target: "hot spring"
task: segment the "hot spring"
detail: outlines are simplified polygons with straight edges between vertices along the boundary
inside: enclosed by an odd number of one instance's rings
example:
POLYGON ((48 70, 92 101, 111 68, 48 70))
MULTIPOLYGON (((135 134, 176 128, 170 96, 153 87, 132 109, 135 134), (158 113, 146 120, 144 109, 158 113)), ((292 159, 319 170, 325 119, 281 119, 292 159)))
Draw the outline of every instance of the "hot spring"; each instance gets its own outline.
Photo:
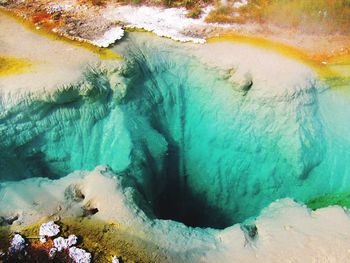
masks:
MULTIPOLYGON (((36 177, 61 178, 76 170, 90 170, 101 164, 108 164, 116 175, 129 179, 130 183, 140 194, 142 201, 138 204, 150 218, 169 219, 194 227, 225 228, 258 215, 261 210, 277 199, 288 196, 303 203, 320 195, 341 193, 350 190, 350 171, 348 167, 350 140, 349 136, 350 126, 347 117, 350 110, 345 97, 331 89, 326 89, 311 76, 296 85, 287 83, 292 89, 283 86, 271 88, 268 81, 262 81, 254 72, 243 74, 239 81, 234 78, 238 73, 237 68, 225 69, 212 66, 168 43, 146 37, 138 39, 131 35, 123 52, 125 59, 118 68, 106 67, 91 67, 81 82, 62 87, 49 96, 39 99, 25 98, 0 114, 0 178, 2 182, 15 181, 36 177)), ((279 73, 270 72, 269 78, 278 78, 279 73)), ((5 106, 5 97, 0 104, 5 106)))

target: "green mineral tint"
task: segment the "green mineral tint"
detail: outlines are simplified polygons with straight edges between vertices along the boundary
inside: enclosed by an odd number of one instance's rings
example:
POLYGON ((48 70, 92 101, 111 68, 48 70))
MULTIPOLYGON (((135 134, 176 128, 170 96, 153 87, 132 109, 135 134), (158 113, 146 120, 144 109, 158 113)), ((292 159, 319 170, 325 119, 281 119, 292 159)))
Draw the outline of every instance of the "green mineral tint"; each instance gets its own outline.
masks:
MULTIPOLYGON (((59 90, 52 101, 35 101, 20 104, 0 116, 0 178, 4 181, 36 177, 58 178, 76 170, 91 169, 100 164, 108 164, 115 173, 130 178, 133 185, 140 193, 148 207, 143 207, 150 217, 176 220, 191 226, 223 228, 259 214, 260 210, 278 198, 289 197, 305 202, 326 194, 342 193, 350 188, 349 152, 350 140, 349 104, 347 98, 332 90, 320 92, 316 87, 294 98, 280 98, 262 102, 257 98, 241 95, 223 76, 221 71, 202 64, 177 47, 158 40, 140 39, 130 35, 123 66, 119 71, 98 70, 86 72, 86 83, 59 90)), ((308 203, 327 205, 332 202, 315 200, 308 203)))
POLYGON ((315 198, 313 198, 306 202, 307 206, 314 210, 320 208, 329 206, 336 205, 343 207, 350 208, 350 190, 346 192, 330 194, 326 194, 315 198))

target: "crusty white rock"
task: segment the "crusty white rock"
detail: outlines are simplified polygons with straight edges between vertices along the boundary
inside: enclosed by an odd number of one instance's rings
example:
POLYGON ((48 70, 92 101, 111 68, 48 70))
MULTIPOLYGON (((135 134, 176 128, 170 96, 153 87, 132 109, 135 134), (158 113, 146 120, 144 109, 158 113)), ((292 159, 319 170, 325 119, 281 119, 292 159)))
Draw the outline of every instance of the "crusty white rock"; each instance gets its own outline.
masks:
POLYGON ((16 253, 21 251, 25 248, 26 244, 25 239, 19 234, 15 234, 12 240, 9 248, 9 252, 12 253, 16 253))
POLYGON ((44 236, 51 237, 56 236, 60 231, 59 226, 52 221, 48 221, 50 222, 44 223, 40 226, 39 233, 40 236, 44 236))

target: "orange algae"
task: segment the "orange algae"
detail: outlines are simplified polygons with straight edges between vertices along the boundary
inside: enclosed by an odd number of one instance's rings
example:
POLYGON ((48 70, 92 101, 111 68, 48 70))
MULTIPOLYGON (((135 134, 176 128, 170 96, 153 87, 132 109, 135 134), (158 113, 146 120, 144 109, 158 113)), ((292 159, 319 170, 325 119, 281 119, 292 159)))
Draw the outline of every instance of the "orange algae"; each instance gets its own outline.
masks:
POLYGON ((119 60, 123 58, 118 54, 112 50, 107 48, 101 48, 93 45, 85 41, 81 41, 77 39, 70 38, 69 36, 64 36, 57 34, 51 31, 56 27, 59 26, 60 21, 55 21, 51 19, 51 16, 45 13, 38 14, 31 18, 31 22, 28 21, 21 17, 19 13, 14 13, 8 10, 0 8, 0 14, 3 14, 15 20, 20 24, 28 30, 34 33, 50 39, 56 41, 61 41, 68 44, 81 48, 83 48, 99 56, 100 59, 107 60, 119 60), (39 29, 35 27, 33 23, 39 23, 42 24, 39 29))
POLYGON ((207 43, 226 42, 231 42, 247 44, 277 52, 285 56, 299 61, 309 66, 318 74, 320 78, 333 87, 344 86, 342 85, 334 85, 335 81, 341 83, 346 82, 350 77, 350 55, 345 54, 330 56, 317 56, 309 54, 301 49, 278 42, 277 42, 260 37, 253 37, 244 35, 232 34, 218 36, 207 39, 207 43))
POLYGON ((7 56, 1 56, 0 54, 0 77, 5 76, 19 74, 27 72, 30 68, 31 68, 32 64, 30 61, 25 59, 7 56))

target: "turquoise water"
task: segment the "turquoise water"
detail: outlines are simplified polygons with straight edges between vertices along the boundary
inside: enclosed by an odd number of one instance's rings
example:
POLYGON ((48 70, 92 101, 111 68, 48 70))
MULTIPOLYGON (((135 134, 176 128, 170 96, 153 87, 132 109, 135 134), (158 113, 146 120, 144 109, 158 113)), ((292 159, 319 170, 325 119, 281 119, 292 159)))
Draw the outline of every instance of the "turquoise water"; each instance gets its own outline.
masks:
POLYGON ((223 228, 257 215, 261 209, 278 198, 289 197, 302 201, 327 193, 341 192, 350 189, 349 167, 350 125, 348 119, 350 108, 347 97, 332 90, 320 92, 315 86, 292 97, 269 98, 262 101, 250 94, 244 95, 236 91, 223 75, 221 70, 207 66, 168 42, 144 40, 131 37, 127 48, 123 50, 126 60, 121 70, 97 70, 86 73, 88 92, 77 92, 81 87, 77 85, 58 92, 52 101, 35 101, 18 104, 0 118, 0 177, 2 181, 39 177, 59 178, 73 171, 84 169, 91 169, 100 164, 108 164, 115 173, 130 178, 150 207, 148 216, 179 221, 191 226, 223 228), (119 91, 126 87, 126 93, 119 91))

